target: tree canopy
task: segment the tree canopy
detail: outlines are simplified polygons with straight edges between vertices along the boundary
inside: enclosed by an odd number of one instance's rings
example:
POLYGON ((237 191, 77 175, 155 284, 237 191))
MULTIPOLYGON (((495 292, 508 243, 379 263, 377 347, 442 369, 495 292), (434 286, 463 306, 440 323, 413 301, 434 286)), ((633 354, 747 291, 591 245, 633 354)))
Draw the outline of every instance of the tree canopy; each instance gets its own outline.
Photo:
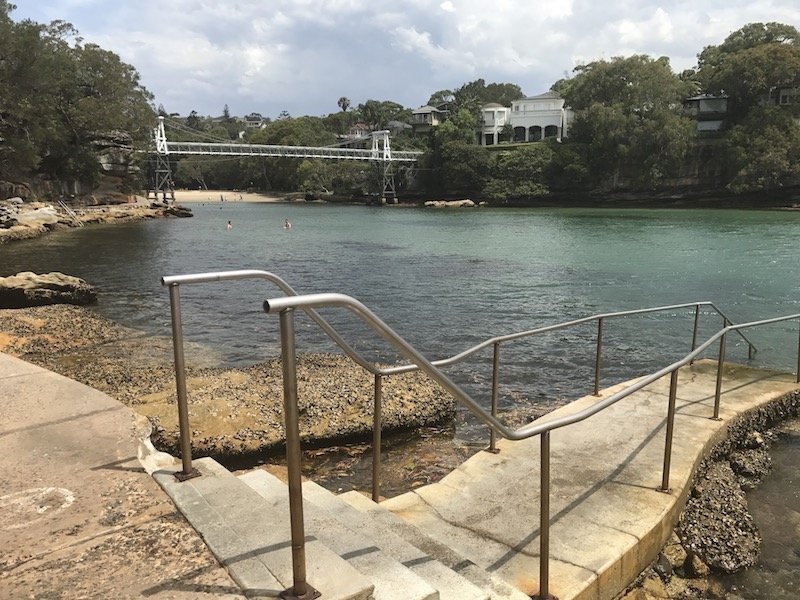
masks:
POLYGON ((589 165, 596 182, 616 186, 621 176, 626 176, 639 186, 652 187, 660 178, 677 170, 687 153, 694 136, 694 123, 683 114, 683 101, 693 90, 692 84, 674 74, 666 57, 654 59, 644 55, 633 55, 626 58, 618 57, 577 67, 575 77, 561 84, 560 88, 567 104, 575 110, 576 119, 570 133, 572 140, 589 146, 589 165))
POLYGON ((54 179, 90 182, 97 177, 99 171, 92 144, 101 136, 112 132, 130 136, 133 142, 141 145, 148 142, 155 122, 150 93, 141 85, 137 71, 113 53, 93 44, 83 44, 76 30, 68 23, 57 21, 44 25, 28 20, 14 22, 10 15, 15 6, 0 0, 0 179, 28 179, 40 175, 54 179))
POLYGON ((707 93, 729 96, 729 109, 732 118, 737 122, 746 118, 748 112, 782 88, 792 88, 800 86, 800 34, 795 27, 777 23, 752 23, 729 35, 722 44, 705 48, 698 56, 698 79, 707 93))

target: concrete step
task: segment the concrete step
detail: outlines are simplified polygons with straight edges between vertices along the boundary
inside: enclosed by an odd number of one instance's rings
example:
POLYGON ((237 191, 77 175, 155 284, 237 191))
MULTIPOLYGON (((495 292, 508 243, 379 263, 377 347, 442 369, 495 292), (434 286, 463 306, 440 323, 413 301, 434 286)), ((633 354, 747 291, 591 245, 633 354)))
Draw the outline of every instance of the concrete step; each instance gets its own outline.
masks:
POLYGON ((441 600, 489 600, 489 594, 454 570, 432 557, 394 533, 388 528, 371 518, 369 514, 361 511, 332 493, 311 481, 303 483, 304 496, 333 515, 341 522, 372 540, 383 552, 393 557, 438 590, 441 600))
MULTIPOLYGON (((306 497, 304 503, 304 518, 306 534, 315 537, 340 556, 361 573, 369 577, 375 586, 373 594, 375 600, 438 600, 440 596, 436 589, 399 562, 384 553, 357 529, 347 527, 329 512, 306 497)), ((238 476, 240 480, 244 482, 258 493, 277 509, 274 518, 289 522, 289 503, 288 490, 285 483, 263 470, 255 470, 238 476)), ((310 584, 315 585, 314 581, 309 579, 310 584)))
MULTIPOLYGON (((171 471, 161 470, 153 473, 154 477, 206 543, 248 597, 276 598, 284 590, 293 586, 289 519, 276 518, 274 507, 246 484, 210 458, 201 458, 193 463, 202 476, 182 482, 176 480, 171 471)), ((326 600, 371 600, 373 584, 344 560, 317 540, 306 537, 307 578, 326 600)))
POLYGON ((350 491, 338 497, 368 516, 380 527, 392 532, 410 544, 433 557, 478 587, 488 592, 491 600, 529 600, 529 596, 498 576, 488 572, 482 567, 467 559, 445 544, 430 536, 414 525, 405 521, 379 504, 374 503, 370 498, 356 491, 350 491))

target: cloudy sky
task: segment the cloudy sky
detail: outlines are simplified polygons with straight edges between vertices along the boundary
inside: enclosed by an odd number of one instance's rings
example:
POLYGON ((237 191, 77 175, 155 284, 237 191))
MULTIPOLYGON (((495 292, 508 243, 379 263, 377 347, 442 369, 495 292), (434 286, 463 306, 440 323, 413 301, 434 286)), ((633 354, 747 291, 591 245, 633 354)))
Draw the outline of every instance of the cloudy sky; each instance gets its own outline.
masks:
POLYGON ((676 72, 695 65, 697 53, 706 45, 718 43, 745 23, 776 21, 800 27, 800 1, 791 0, 402 0, 17 0, 13 19, 29 18, 44 23, 58 18, 73 23, 83 38, 115 52, 138 69, 144 85, 169 112, 219 115, 226 103, 234 116, 255 112, 274 118, 284 109, 293 115, 323 115, 337 110, 337 100, 344 95, 355 105, 368 99, 393 100, 413 109, 425 103, 433 91, 454 88, 481 77, 488 82, 517 83, 527 95, 540 94, 582 62, 637 53, 669 57, 676 72))

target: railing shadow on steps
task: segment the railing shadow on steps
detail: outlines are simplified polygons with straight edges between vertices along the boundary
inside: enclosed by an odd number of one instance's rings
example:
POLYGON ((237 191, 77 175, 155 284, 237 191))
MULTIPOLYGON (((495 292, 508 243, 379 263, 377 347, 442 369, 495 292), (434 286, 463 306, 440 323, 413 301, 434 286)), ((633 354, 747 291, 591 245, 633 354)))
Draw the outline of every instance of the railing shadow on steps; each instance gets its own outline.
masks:
MULTIPOLYGON (((378 501, 379 491, 381 413, 381 384, 383 376, 420 370, 444 388, 491 429, 490 450, 495 451, 495 438, 497 433, 510 440, 519 440, 541 435, 541 445, 539 598, 549 598, 549 563, 550 431, 584 420, 668 374, 671 376, 661 491, 668 491, 678 369, 692 362, 719 339, 719 349, 713 418, 718 419, 726 338, 729 333, 737 333, 748 345, 748 357, 752 358, 756 348, 740 330, 800 318, 799 314, 735 325, 711 302, 698 302, 600 314, 559 324, 491 338, 449 358, 430 362, 357 299, 341 294, 298 295, 283 279, 267 271, 243 270, 162 277, 162 285, 169 286, 183 470, 174 475, 181 481, 198 475, 191 465, 191 450, 180 303, 180 285, 246 279, 265 279, 275 284, 287 296, 264 301, 265 312, 279 314, 283 384, 294 584, 286 593, 286 598, 314 598, 316 591, 306 582, 301 477, 300 467, 301 457, 300 448, 294 322, 294 309, 303 309, 351 359, 375 376, 373 431, 373 500, 378 501), (496 417, 499 366, 499 349, 501 343, 597 320, 594 395, 599 393, 603 322, 609 318, 688 308, 695 308, 691 351, 683 358, 577 413, 539 424, 531 423, 516 429, 509 428, 496 417), (314 309, 324 307, 340 307, 352 311, 411 363, 395 367, 383 368, 363 359, 314 309), (438 367, 454 364, 489 346, 493 347, 492 409, 488 413, 470 396, 444 374, 438 367), (701 306, 710 307, 723 318, 723 327, 698 347, 697 334, 701 306)), ((800 341, 799 337, 797 380, 800 384, 800 341)))

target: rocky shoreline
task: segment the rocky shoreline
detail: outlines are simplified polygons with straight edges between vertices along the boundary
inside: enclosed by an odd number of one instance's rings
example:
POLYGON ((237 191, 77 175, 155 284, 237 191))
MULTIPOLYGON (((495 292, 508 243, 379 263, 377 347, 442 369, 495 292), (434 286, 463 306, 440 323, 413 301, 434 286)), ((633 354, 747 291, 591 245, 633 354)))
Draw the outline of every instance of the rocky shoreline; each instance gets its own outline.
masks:
POLYGON ((192 217, 191 210, 180 206, 157 203, 150 203, 142 198, 137 198, 130 202, 115 204, 94 205, 79 207, 69 207, 69 211, 46 202, 24 202, 19 197, 0 201, 0 245, 15 241, 36 238, 56 230, 82 227, 86 225, 109 223, 118 223, 156 218, 173 217, 192 217))
MULTIPOLYGON (((105 392, 147 417, 153 425, 152 439, 156 447, 177 456, 179 452, 175 383, 170 339, 147 336, 114 323, 86 309, 69 305, 0 310, 0 350, 54 371, 105 392)), ((278 359, 240 369, 215 367, 215 358, 201 348, 188 347, 187 386, 189 393, 193 454, 222 458, 260 453, 277 453, 284 445, 281 366, 278 359)), ((370 438, 372 430, 373 376, 344 356, 326 354, 300 355, 297 366, 301 437, 307 446, 370 438)), ((452 420, 455 409, 454 400, 426 376, 415 373, 386 378, 383 388, 383 429, 388 432, 418 429, 452 420)))
POLYGON ((746 491, 753 489, 769 474, 771 467, 769 448, 779 435, 782 427, 798 427, 796 420, 800 415, 800 392, 793 392, 766 406, 742 416, 728 427, 728 436, 715 446, 698 468, 687 503, 673 534, 656 560, 618 599, 635 600, 715 598, 727 600, 742 600, 738 594, 726 590, 718 576, 737 572, 756 565, 763 540, 748 509, 746 491))

